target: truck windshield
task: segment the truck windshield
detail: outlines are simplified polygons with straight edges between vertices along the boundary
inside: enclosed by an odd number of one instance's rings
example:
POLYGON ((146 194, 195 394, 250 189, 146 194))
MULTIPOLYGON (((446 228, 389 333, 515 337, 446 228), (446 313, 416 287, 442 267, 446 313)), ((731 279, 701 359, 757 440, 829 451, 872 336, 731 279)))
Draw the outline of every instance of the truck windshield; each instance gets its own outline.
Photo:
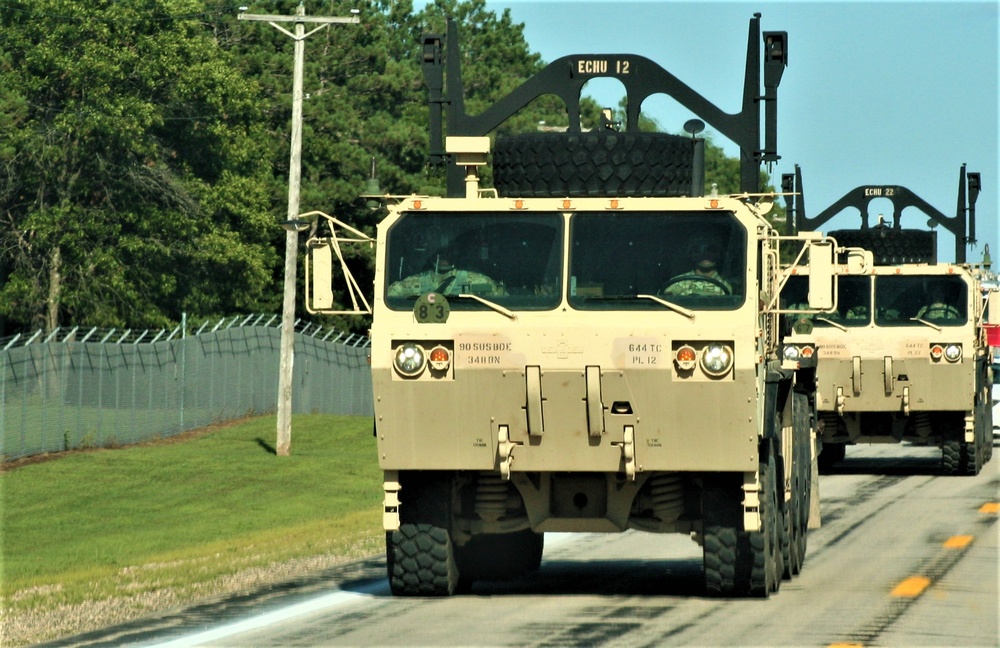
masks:
POLYGON ((896 275, 875 277, 876 324, 883 326, 921 326, 926 321, 939 326, 962 326, 967 320, 968 286, 961 276, 919 276, 896 275))
MULTIPOLYGON (((937 326, 961 326, 967 322, 968 286, 961 276, 925 275, 876 275, 874 279, 874 324, 881 327, 921 326, 928 322, 937 326)), ((838 309, 831 313, 808 312, 807 295, 807 277, 797 276, 789 279, 782 292, 783 308, 804 311, 800 316, 794 313, 787 314, 791 321, 800 317, 808 317, 817 327, 830 326, 855 327, 871 324, 871 278, 863 276, 843 276, 838 278, 838 309)))
MULTIPOLYGON (((516 214, 495 214, 455 212, 415 212, 404 214, 387 233, 387 261, 384 294, 387 307, 397 310, 410 310, 418 296, 431 292, 452 296, 472 294, 511 310, 545 310, 557 308, 561 300, 561 282, 563 217, 558 213, 516 214)), ((451 310, 485 310, 490 307, 473 299, 449 299, 451 310)))
POLYGON ((575 308, 583 310, 666 310, 666 306, 659 301, 638 296, 652 295, 689 310, 734 310, 744 302, 746 269, 746 232, 731 212, 688 212, 594 213, 582 212, 572 216, 570 227, 570 263, 568 301, 575 308))

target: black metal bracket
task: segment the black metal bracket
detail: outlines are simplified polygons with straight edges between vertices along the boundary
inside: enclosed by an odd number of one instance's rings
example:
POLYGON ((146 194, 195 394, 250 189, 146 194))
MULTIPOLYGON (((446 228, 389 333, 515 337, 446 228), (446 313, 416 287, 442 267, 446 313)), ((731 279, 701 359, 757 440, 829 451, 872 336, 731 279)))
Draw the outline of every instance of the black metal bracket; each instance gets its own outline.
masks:
POLYGON ((465 110, 457 27, 452 19, 448 21, 446 55, 442 63, 441 35, 427 34, 423 37, 423 72, 429 91, 431 164, 448 163, 448 196, 464 195, 464 170, 451 163, 443 145, 443 117, 446 104, 448 134, 454 136, 484 136, 536 98, 546 94, 553 94, 561 98, 567 108, 570 132, 580 132, 580 96, 584 85, 593 78, 616 78, 626 89, 626 131, 638 131, 641 104, 650 95, 661 93, 669 95, 741 148, 741 192, 760 192, 760 164, 773 163, 780 159, 777 153, 777 89, 787 61, 787 32, 764 32, 763 95, 761 91, 761 57, 760 14, 756 12, 750 22, 741 112, 733 114, 724 112, 658 64, 643 56, 624 54, 597 54, 564 56, 552 62, 517 88, 478 115, 469 115, 465 110), (765 109, 765 147, 760 147, 760 105, 763 101, 765 109))
POLYGON ((882 198, 890 200, 893 206, 892 229, 901 230, 903 211, 906 207, 914 207, 929 217, 930 221, 943 227, 955 236, 955 258, 957 263, 966 263, 966 246, 975 243, 975 205, 981 190, 981 175, 977 172, 966 172, 966 164, 961 164, 960 171, 956 216, 948 217, 907 188, 899 185, 863 185, 852 190, 814 217, 807 217, 805 213, 801 168, 796 164, 794 174, 782 174, 782 189, 786 194, 786 206, 789 214, 793 216, 797 231, 815 230, 833 218, 845 209, 852 207, 859 210, 862 222, 860 229, 865 230, 870 228, 869 204, 874 200, 882 198))

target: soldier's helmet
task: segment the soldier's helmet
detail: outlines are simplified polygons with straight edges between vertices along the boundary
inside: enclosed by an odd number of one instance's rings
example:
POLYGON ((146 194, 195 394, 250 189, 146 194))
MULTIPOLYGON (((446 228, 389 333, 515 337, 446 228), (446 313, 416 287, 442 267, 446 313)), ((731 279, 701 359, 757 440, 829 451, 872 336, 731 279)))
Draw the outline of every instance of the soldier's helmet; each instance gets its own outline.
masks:
POLYGON ((719 242, 708 236, 704 235, 697 235, 691 239, 689 250, 692 261, 699 270, 706 271, 714 270, 719 262, 721 257, 721 246, 719 242))

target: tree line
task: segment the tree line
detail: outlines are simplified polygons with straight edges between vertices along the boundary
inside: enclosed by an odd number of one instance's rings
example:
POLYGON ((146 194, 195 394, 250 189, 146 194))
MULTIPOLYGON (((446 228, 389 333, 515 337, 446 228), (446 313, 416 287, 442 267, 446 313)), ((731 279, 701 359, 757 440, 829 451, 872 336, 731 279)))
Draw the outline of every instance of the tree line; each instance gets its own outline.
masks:
MULTIPOLYGON (((265 23, 237 20, 240 11, 293 16, 299 0, 0 0, 0 335, 72 324, 107 327, 170 327, 185 314, 194 318, 281 311, 284 232, 277 224, 287 217, 293 41, 265 23)), ((352 2, 305 2, 306 14, 344 16, 359 8, 360 23, 327 27, 306 39, 300 210, 322 210, 373 235, 377 217, 359 197, 375 157, 382 188, 394 194, 444 193, 444 170, 428 166, 428 99, 420 67, 421 35, 444 32, 448 17, 457 21, 461 34, 466 108, 471 115, 480 112, 545 66, 509 13, 488 11, 484 0, 436 0, 416 11, 411 0, 352 2)), ((557 99, 548 96, 532 103, 500 128, 523 133, 541 122, 565 127, 568 117, 557 99)), ((725 192, 738 189, 738 162, 708 143, 707 178, 725 192)), ((348 251, 363 287, 370 284, 373 259, 369 250, 348 251)), ((599 124, 600 106, 583 100, 584 126, 599 124)), ((336 323, 348 329, 368 326, 354 317, 336 323)), ((643 128, 661 130, 646 118, 643 128)))

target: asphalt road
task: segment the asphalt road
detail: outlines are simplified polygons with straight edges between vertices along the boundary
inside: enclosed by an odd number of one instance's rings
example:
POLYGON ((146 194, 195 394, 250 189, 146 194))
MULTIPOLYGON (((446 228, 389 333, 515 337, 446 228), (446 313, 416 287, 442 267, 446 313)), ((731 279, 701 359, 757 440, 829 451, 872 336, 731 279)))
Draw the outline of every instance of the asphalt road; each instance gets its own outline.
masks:
POLYGON ((939 450, 890 445, 852 447, 835 473, 821 476, 822 528, 810 532, 804 571, 768 600, 711 599, 702 594, 701 549, 687 537, 630 532, 623 534, 549 534, 539 573, 507 583, 477 583, 470 594, 444 599, 392 598, 384 578, 384 558, 376 557, 289 584, 49 644, 68 646, 378 646, 998 646, 998 504, 1000 500, 1000 453, 975 477, 947 477, 939 474, 939 450))

